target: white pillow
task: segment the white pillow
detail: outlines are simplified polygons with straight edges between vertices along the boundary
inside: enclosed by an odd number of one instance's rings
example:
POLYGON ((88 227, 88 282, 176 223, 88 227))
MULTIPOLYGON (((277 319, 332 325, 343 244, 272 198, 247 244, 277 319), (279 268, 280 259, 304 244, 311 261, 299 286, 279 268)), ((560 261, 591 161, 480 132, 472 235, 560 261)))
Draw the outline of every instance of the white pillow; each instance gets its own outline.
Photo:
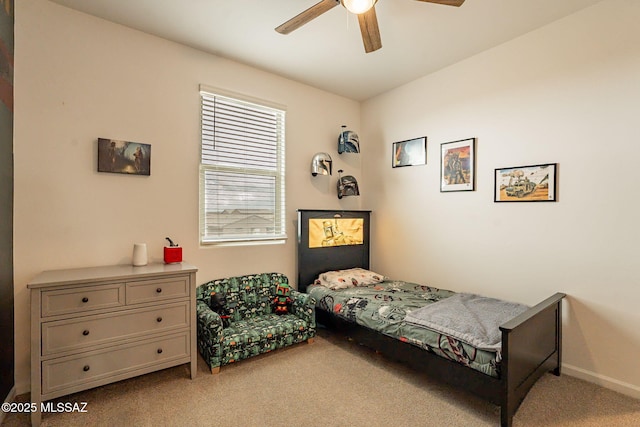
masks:
POLYGON ((352 269, 331 271, 320 274, 315 283, 333 289, 342 289, 359 286, 364 286, 379 283, 385 279, 383 275, 361 268, 354 268, 352 269))

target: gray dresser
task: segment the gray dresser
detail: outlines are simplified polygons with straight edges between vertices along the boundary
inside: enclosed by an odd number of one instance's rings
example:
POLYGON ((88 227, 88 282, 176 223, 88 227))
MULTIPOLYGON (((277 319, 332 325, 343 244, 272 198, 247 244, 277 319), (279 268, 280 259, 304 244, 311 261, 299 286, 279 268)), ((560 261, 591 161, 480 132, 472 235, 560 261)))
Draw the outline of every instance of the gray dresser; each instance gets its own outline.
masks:
POLYGON ((41 418, 41 402, 87 389, 189 362, 191 378, 195 378, 197 370, 195 289, 197 268, 184 262, 179 264, 151 264, 139 267, 124 265, 49 271, 42 272, 28 284, 31 298, 31 400, 39 410, 32 413, 32 425, 39 425, 41 418))

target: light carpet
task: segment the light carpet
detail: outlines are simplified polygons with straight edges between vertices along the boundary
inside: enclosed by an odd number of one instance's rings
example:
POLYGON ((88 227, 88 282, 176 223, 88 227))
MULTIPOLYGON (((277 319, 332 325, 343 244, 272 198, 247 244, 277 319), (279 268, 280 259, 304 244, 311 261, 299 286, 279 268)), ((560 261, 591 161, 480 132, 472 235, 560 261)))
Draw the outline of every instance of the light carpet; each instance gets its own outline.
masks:
MULTIPOLYGON (((427 376, 387 359, 336 334, 321 330, 314 343, 297 345, 223 367, 219 375, 211 375, 206 363, 199 357, 198 376, 193 381, 189 377, 188 364, 59 398, 53 402, 74 403, 87 402, 86 413, 44 413, 42 426, 303 426, 307 427, 382 426, 499 426, 499 408, 483 400, 432 380, 427 376)), ((640 401, 566 375, 559 377, 549 374, 542 377, 531 390, 514 418, 514 427, 537 426, 617 426, 640 426, 640 401)), ((24 414, 7 414, 2 426, 30 426, 29 416, 24 414)), ((18 401, 28 401, 28 395, 18 396, 18 401)))

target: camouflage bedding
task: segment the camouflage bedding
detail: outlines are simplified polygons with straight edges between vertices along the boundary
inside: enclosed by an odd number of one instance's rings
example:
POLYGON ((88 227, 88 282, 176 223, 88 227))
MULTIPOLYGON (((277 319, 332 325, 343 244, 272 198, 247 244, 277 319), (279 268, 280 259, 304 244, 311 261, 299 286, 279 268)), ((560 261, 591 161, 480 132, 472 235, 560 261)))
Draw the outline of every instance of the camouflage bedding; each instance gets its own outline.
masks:
POLYGON ((348 321, 364 326, 462 364, 493 377, 499 377, 498 353, 490 351, 481 350, 456 339, 404 321, 406 313, 442 299, 452 296, 455 292, 407 282, 386 280, 377 284, 334 290, 318 285, 309 286, 306 291, 317 300, 316 307, 348 321))

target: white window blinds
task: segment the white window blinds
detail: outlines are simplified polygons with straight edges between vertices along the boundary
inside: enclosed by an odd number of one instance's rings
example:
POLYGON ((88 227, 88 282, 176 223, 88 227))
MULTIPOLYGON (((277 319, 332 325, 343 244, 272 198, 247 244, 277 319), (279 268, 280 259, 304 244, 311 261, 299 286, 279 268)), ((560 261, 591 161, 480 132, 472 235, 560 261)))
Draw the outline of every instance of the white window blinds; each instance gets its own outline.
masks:
POLYGON ((284 147, 285 123, 285 111, 255 103, 207 92, 201 90, 201 104, 202 148, 200 174, 200 243, 235 242, 279 240, 286 238, 285 228, 284 147))

